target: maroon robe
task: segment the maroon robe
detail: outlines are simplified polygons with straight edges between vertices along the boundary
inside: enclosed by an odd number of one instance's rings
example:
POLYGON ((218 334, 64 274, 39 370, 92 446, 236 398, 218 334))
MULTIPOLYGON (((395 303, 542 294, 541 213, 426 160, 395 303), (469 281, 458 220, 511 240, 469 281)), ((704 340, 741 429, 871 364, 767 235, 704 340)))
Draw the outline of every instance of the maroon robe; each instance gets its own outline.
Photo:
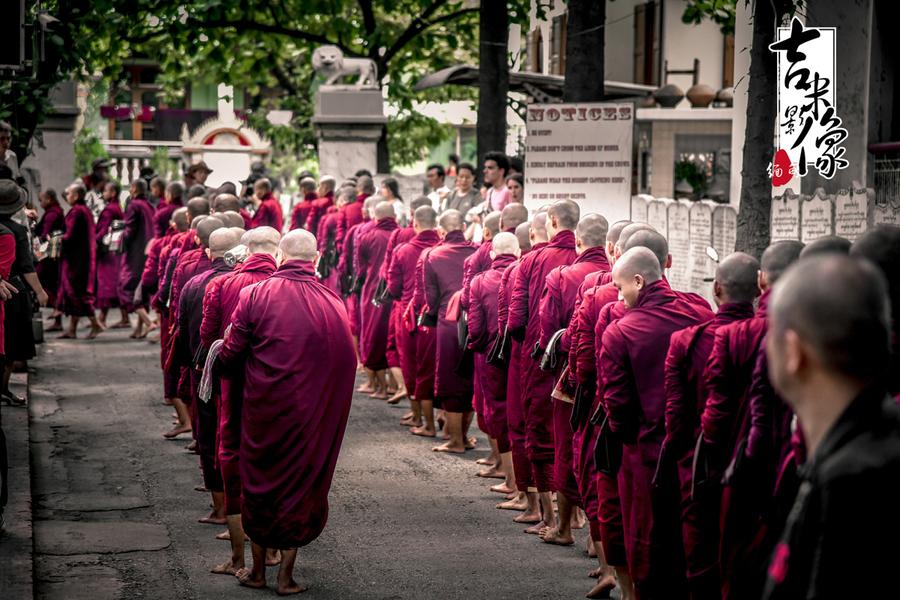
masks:
POLYGON ((598 369, 603 381, 603 395, 608 413, 610 428, 623 441, 622 462, 618 475, 626 538, 626 551, 631 574, 641 599, 687 597, 675 498, 665 497, 653 484, 656 467, 665 433, 664 363, 671 333, 712 318, 712 312, 680 298, 663 279, 643 287, 635 307, 626 311, 623 317, 609 325, 604 332, 598 369))
POLYGON ((293 208, 291 214, 291 230, 305 228, 307 221, 313 205, 317 198, 316 192, 304 194, 303 199, 298 202, 293 208))
POLYGON ((388 367, 387 350, 390 319, 392 312, 392 302, 388 300, 379 306, 372 304, 381 279, 380 274, 385 259, 388 242, 391 235, 397 228, 396 220, 392 217, 372 222, 372 226, 364 233, 360 233, 356 249, 358 260, 356 272, 364 278, 360 299, 360 358, 365 367, 376 372, 388 367))
POLYGON ((324 196, 317 199, 313 202, 307 217, 307 221, 305 225, 306 229, 311 232, 317 232, 320 221, 334 204, 334 192, 330 191, 324 196))
MULTIPOLYGON (((551 270, 545 279, 545 287, 539 302, 540 334, 540 348, 547 348, 552 337, 558 330, 567 328, 574 310, 578 291, 586 276, 595 272, 608 272, 610 267, 603 247, 593 247, 582 252, 571 265, 564 265, 551 270)), ((553 399, 551 403, 552 435, 555 456, 553 473, 554 489, 559 493, 564 494, 571 503, 581 506, 582 502, 573 466, 573 431, 571 423, 573 404, 561 399, 553 399)), ((568 347, 561 343, 556 353, 560 358, 558 368, 552 372, 553 382, 558 380, 564 368, 564 360, 568 355, 568 347)))
MULTIPOLYGON (((96 265, 96 272, 97 278, 95 307, 99 309, 107 309, 119 306, 118 286, 119 274, 123 258, 122 254, 108 252, 105 249, 97 254, 96 265)), ((109 230, 113 220, 123 220, 124 216, 118 201, 113 200, 106 205, 99 215, 95 229, 96 240, 102 240, 109 230)))
POLYGON ((687 566, 687 575, 692 597, 698 600, 719 598, 721 594, 718 560, 718 495, 703 499, 699 492, 694 500, 693 481, 693 464, 695 443, 700 431, 700 418, 706 398, 704 373, 717 330, 727 324, 752 317, 754 307, 748 303, 722 304, 712 320, 700 325, 692 326, 672 334, 665 369, 666 409, 665 413, 666 433, 660 466, 661 470, 676 469, 680 495, 680 506, 682 538, 687 566))
POLYGON ((434 400, 436 369, 436 336, 437 328, 426 323, 419 325, 420 318, 425 314, 426 304, 425 265, 430 254, 440 244, 439 239, 435 245, 422 251, 416 261, 413 297, 410 304, 412 308, 412 318, 417 325, 415 333, 416 343, 416 372, 415 395, 416 400, 434 400))
MULTIPOLYGON (((417 339, 415 321, 417 313, 412 303, 416 280, 416 264, 423 251, 439 243, 440 239, 436 231, 427 230, 419 233, 407 243, 399 246, 391 258, 387 276, 387 289, 394 302, 395 312, 399 311, 400 317, 395 334, 400 358, 400 365, 407 391, 412 397, 416 398, 416 370, 417 362, 416 345, 417 339), (408 310, 408 316, 404 317, 408 310)), ((431 391, 427 396, 431 398, 431 391)))
MULTIPOLYGON (((56 304, 59 288, 60 262, 58 258, 45 257, 35 265, 35 270, 43 287, 48 295, 48 305, 53 308, 56 304)), ((65 216, 60 204, 55 204, 48 207, 37 223, 34 235, 42 241, 48 240, 54 231, 63 232, 65 228, 65 216)))
POLYGON ((463 282, 462 293, 460 299, 460 305, 463 310, 469 310, 471 280, 474 276, 491 268, 492 262, 491 256, 492 245, 491 241, 485 241, 478 246, 476 252, 465 260, 463 272, 463 282))
POLYGON ((336 207, 331 206, 318 222, 318 227, 316 231, 317 245, 320 256, 320 261, 331 261, 326 265, 330 268, 327 276, 321 282, 337 294, 341 294, 340 281, 340 273, 337 267, 338 263, 336 244, 336 230, 339 216, 336 207))
POLYGON ((162 200, 157 206, 154 215, 154 237, 160 238, 166 235, 170 228, 170 223, 172 215, 177 209, 183 206, 181 198, 177 198, 170 201, 162 200))
POLYGON ((343 253, 344 244, 352 227, 363 222, 364 218, 363 211, 363 204, 368 195, 366 194, 359 194, 354 202, 350 202, 339 209, 336 230, 336 248, 339 253, 343 253))
POLYGON ((425 310, 428 317, 437 322, 435 390, 435 404, 450 412, 459 413, 470 412, 472 408, 473 383, 471 377, 459 376, 457 369, 463 356, 463 351, 460 347, 457 322, 448 320, 446 313, 451 297, 462 288, 463 262, 477 250, 473 243, 466 241, 462 231, 452 231, 446 234, 441 244, 431 250, 424 264, 425 310))
POLYGON ((273 228, 281 234, 283 226, 283 218, 282 209, 280 204, 273 194, 269 193, 261 202, 257 208, 251 219, 250 228, 254 228, 264 226, 268 226, 273 228))
MULTIPOLYGON (((398 302, 392 302, 389 323, 386 353, 387 363, 390 368, 402 368, 400 341, 399 337, 402 333, 402 316, 405 306, 398 302)), ((385 260, 383 261, 379 277, 386 285, 391 264, 394 256, 398 248, 415 237, 415 232, 412 226, 407 227, 398 228, 391 232, 385 252, 385 260)))
POLYGON ((517 260, 514 255, 504 254, 494 258, 489 269, 474 276, 471 282, 468 315, 469 346, 476 354, 475 366, 476 380, 480 385, 484 404, 485 420, 488 434, 497 440, 500 453, 510 452, 506 404, 507 380, 508 374, 506 365, 495 365, 487 362, 486 356, 498 334, 498 294, 504 272, 517 260))
POLYGON ((360 333, 360 314, 359 295, 351 290, 358 275, 354 270, 354 257, 358 230, 365 224, 361 221, 350 228, 337 267, 337 271, 342 281, 341 287, 352 333, 358 342, 360 333))
POLYGON ((555 382, 553 373, 542 371, 539 366, 543 349, 535 350, 540 341, 540 324, 539 305, 547 275, 556 267, 573 263, 576 257, 574 232, 566 230, 558 232, 547 246, 537 252, 532 251, 523 258, 515 286, 510 298, 508 328, 511 336, 521 341, 522 391, 526 416, 526 449, 535 474, 535 484, 540 492, 551 492, 554 487, 553 475, 554 449, 552 433, 552 412, 551 395, 555 382))
MULTIPOLYGON (((180 342, 176 326, 178 322, 178 310, 180 306, 180 292, 184 285, 196 275, 206 271, 212 266, 204 248, 196 248, 178 255, 172 281, 170 294, 169 313, 170 328, 173 334, 170 336, 168 354, 166 361, 166 374, 170 381, 175 384, 176 396, 186 402, 190 402, 191 398, 189 394, 188 379, 190 364, 180 360, 175 350, 180 342)), ((192 417, 196 423, 197 412, 193 410, 192 417)))
POLYGON ((135 291, 140 283, 146 259, 146 248, 149 241, 153 236, 153 210, 147 199, 140 197, 135 197, 130 200, 125 211, 125 228, 123 236, 123 255, 121 269, 119 274, 118 285, 119 304, 130 312, 143 307, 142 301, 135 302, 135 291))
MULTIPOLYGON (((270 254, 251 254, 235 271, 212 280, 207 286, 203 301, 203 316, 200 328, 201 343, 207 350, 215 340, 223 338, 239 299, 240 290, 268 278, 276 269, 275 260, 270 254)), ((223 483, 226 515, 240 514, 241 483, 239 468, 239 454, 235 449, 240 447, 240 411, 243 395, 242 374, 231 372, 228 379, 221 378, 219 390, 214 390, 215 396, 210 402, 217 401, 218 418, 217 431, 217 460, 223 483)))
POLYGON ((244 229, 248 230, 252 228, 252 218, 249 212, 244 208, 240 208, 238 211, 244 222, 244 229))
POLYGON ((219 357, 226 370, 243 370, 245 382, 241 412, 241 436, 239 451, 242 488, 242 524, 251 540, 265 547, 285 549, 300 547, 312 542, 324 529, 328 514, 328 494, 350 409, 356 368, 355 354, 347 317, 340 299, 317 281, 312 262, 293 260, 285 262, 269 279, 241 291, 232 326, 219 357))
POLYGON ((95 226, 92 213, 83 200, 74 204, 65 216, 65 233, 62 239, 62 251, 57 309, 66 315, 75 316, 94 316, 95 288, 96 248, 95 226))

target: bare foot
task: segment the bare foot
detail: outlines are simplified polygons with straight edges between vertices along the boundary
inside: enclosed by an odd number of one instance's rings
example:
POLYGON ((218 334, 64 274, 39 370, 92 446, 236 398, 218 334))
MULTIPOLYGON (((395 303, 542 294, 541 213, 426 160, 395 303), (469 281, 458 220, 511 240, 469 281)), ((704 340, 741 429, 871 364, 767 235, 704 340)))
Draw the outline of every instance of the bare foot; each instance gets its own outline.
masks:
POLYGON ((126 320, 122 320, 112 326, 112 329, 124 329, 132 327, 130 322, 126 320))
POLYGON ((387 400, 389 397, 388 393, 384 391, 379 390, 370 394, 370 398, 374 399, 387 400))
POLYGON ((94 339, 104 330, 100 327, 92 327, 89 334, 88 333, 87 339, 94 339))
POLYGON ((394 395, 387 399, 387 403, 393 405, 398 403, 408 395, 405 389, 399 389, 394 395))
POLYGON ((495 467, 497 463, 489 458, 481 458, 474 461, 479 465, 491 467, 495 467))
POLYGON ((258 589, 266 588, 266 583, 264 574, 256 578, 253 574, 253 572, 245 567, 238 570, 235 574, 239 581, 240 585, 247 587, 258 589))
POLYGON ((195 440, 190 443, 184 448, 187 452, 193 453, 197 453, 198 451, 198 445, 196 440, 195 440))
MULTIPOLYGON (((513 521, 517 523, 528 524, 536 524, 544 526, 540 513, 536 511, 537 512, 531 513, 524 512, 520 515, 514 517, 513 521)), ((539 532, 535 531, 534 533, 536 534, 539 532)))
POLYGON ((368 384, 364 384, 362 385, 356 389, 356 392, 361 393, 371 393, 375 391, 373 387, 368 384))
POLYGON ((236 575, 238 571, 244 568, 244 563, 238 564, 233 563, 230 561, 226 562, 215 566, 211 569, 211 573, 216 574, 236 575))
POLYGON ((400 424, 401 426, 410 427, 414 427, 418 428, 422 427, 422 423, 421 419, 417 420, 411 418, 407 418, 401 419, 400 424))
POLYGON ((562 536, 556 527, 546 527, 540 531, 539 534, 543 542, 556 545, 566 546, 574 544, 574 539, 571 535, 567 536, 562 536))
POLYGON ((498 484, 490 487, 489 489, 491 492, 503 494, 511 494, 514 490, 506 485, 505 481, 504 483, 498 484))
POLYGON ((69 332, 67 331, 58 336, 57 335, 57 339, 77 339, 77 334, 73 332, 69 332))
POLYGON ((203 485, 198 485, 193 488, 195 492, 208 492, 209 490, 203 485))
POLYGON ((217 525, 222 525, 227 523, 227 520, 223 517, 216 517, 212 513, 205 517, 198 519, 198 523, 217 525))
POLYGON ((49 326, 45 328, 45 332, 58 332, 63 330, 63 329, 62 325, 58 323, 54 323, 54 324, 49 326))
POLYGON ((174 404, 174 402, 169 398, 164 398, 163 400, 163 404, 169 406, 173 406, 174 404))
POLYGON ((506 474, 494 467, 482 470, 476 473, 477 477, 485 478, 504 479, 506 478, 506 474))
POLYGON ((267 548, 265 562, 266 566, 276 566, 280 564, 281 560, 281 554, 280 550, 268 549, 267 548))
POLYGON ((527 509, 527 502, 524 498, 520 500, 515 498, 497 504, 495 508, 503 510, 508 510, 523 511, 527 509))
POLYGON ((592 570, 588 572, 588 577, 596 579, 600 577, 603 573, 604 572, 604 568, 598 566, 597 568, 592 570))
POLYGON ((185 433, 190 433, 192 430, 191 426, 187 425, 183 425, 181 426, 177 426, 168 432, 164 433, 163 436, 168 439, 174 439, 178 436, 185 433))
POLYGON ((471 436, 467 438, 466 443, 465 445, 466 449, 473 449, 475 448, 477 444, 477 440, 475 437, 471 436))
POLYGON ((463 454, 466 449, 465 447, 455 446, 449 442, 436 446, 431 449, 435 452, 439 452, 452 453, 463 454))
POLYGON ((286 584, 278 583, 276 589, 276 593, 280 596, 284 596, 302 593, 308 590, 308 586, 302 586, 296 582, 292 577, 286 584))
POLYGON ((587 598, 610 598, 612 590, 616 587, 616 579, 614 575, 610 574, 600 579, 596 584, 586 595, 587 598))
POLYGON ((527 528, 523 531, 527 534, 539 535, 542 530, 548 527, 548 526, 542 519, 530 527, 527 528))
POLYGON ((436 437, 436 433, 433 429, 429 429, 423 426, 418 426, 410 428, 410 433, 414 435, 426 437, 436 437))
POLYGON ((580 510, 576 510, 571 519, 570 524, 571 528, 576 529, 583 529, 587 524, 586 517, 580 510))
POLYGON ((231 541, 230 532, 226 530, 226 531, 220 533, 215 536, 215 539, 225 541, 231 541))

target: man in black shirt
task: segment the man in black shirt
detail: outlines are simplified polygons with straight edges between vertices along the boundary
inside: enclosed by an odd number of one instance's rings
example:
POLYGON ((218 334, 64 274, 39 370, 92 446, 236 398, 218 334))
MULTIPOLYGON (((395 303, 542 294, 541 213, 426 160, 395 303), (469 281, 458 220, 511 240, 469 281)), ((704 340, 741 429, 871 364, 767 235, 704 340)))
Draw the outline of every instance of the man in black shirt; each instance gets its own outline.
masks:
POLYGON ((772 384, 795 411, 806 447, 807 462, 799 468, 800 486, 786 526, 770 562, 764 599, 875 598, 897 597, 898 586, 894 570, 900 561, 900 510, 900 409, 885 392, 890 356, 890 310, 884 275, 869 262, 833 254, 800 260, 775 287, 770 308, 770 327, 766 347, 772 384))

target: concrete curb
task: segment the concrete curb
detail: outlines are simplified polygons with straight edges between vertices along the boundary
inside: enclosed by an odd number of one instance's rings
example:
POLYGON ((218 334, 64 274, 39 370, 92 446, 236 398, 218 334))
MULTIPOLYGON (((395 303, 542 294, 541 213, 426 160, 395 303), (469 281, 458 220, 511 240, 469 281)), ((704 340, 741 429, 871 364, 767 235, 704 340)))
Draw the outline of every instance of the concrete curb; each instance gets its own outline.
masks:
MULTIPOLYGON (((4 599, 25 600, 34 598, 33 531, 32 498, 31 492, 30 413, 28 408, 3 406, 2 410, 3 430, 6 436, 9 460, 9 500, 5 511, 6 529, 0 537, 0 587, 4 599)), ((13 374, 10 385, 13 392, 30 397, 30 375, 26 374, 13 374)))

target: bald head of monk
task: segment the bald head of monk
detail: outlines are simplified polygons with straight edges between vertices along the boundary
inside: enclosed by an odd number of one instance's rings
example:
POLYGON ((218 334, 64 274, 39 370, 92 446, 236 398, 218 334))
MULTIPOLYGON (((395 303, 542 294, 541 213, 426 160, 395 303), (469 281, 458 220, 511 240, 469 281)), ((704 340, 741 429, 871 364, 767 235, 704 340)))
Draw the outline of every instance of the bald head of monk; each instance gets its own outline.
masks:
MULTIPOLYGON (((770 377, 776 389, 796 411, 811 457, 825 435, 863 389, 875 387, 882 389, 888 375, 890 356, 890 315, 887 288, 882 272, 869 262, 831 253, 804 259, 788 269, 775 287, 768 307, 769 325, 766 347, 770 377)), ((877 393, 868 402, 881 402, 877 393)))
POLYGON ((363 214, 367 216, 370 220, 374 218, 374 210, 377 204, 383 200, 380 196, 370 196, 363 202, 363 214))
POLYGON ((453 209, 449 209, 440 214, 438 225, 445 235, 450 232, 463 230, 465 226, 465 222, 462 214, 460 211, 453 209))
POLYGON ((547 223, 548 239, 553 239, 558 232, 563 231, 574 231, 579 221, 580 215, 580 209, 577 203, 570 200, 560 200, 550 205, 547 211, 547 223))
POLYGON ((813 241, 805 245, 799 254, 800 258, 805 258, 816 255, 832 253, 844 254, 845 255, 849 254, 851 246, 851 242, 845 238, 838 236, 824 236, 813 241))
POLYGON ((370 195, 375 193, 375 186, 373 181, 371 177, 366 175, 358 177, 356 184, 356 190, 358 194, 368 194, 370 195))
POLYGON ((180 207, 172 213, 171 220, 178 232, 182 232, 187 231, 190 227, 190 221, 188 215, 188 211, 186 207, 180 207))
POLYGON ((759 294, 758 279, 759 263, 753 256, 740 252, 735 252, 724 259, 717 266, 713 288, 715 301, 718 306, 730 303, 751 303, 759 294))
POLYGON ((515 230, 520 224, 525 223, 528 219, 528 210, 523 204, 517 203, 510 203, 501 211, 500 226, 501 231, 508 231, 515 230))
POLYGON ((216 196, 213 202, 213 208, 215 212, 225 212, 232 211, 236 213, 240 211, 241 205, 240 200, 233 194, 224 193, 216 196))
POLYGON ((279 244, 279 249, 282 256, 282 263, 291 260, 316 261, 318 255, 316 238, 308 231, 301 229, 297 229, 289 232, 283 236, 279 244))
POLYGON ((514 234, 507 232, 500 232, 492 238, 491 257, 494 258, 503 255, 512 255, 518 257, 520 254, 519 242, 514 234))
POLYGON ((792 263, 797 261, 804 246, 800 241, 787 240, 773 243, 763 252, 760 264, 759 286, 761 290, 767 290, 771 288, 792 263))
POLYGON ((583 217, 579 222, 575 230, 576 238, 576 251, 579 255, 589 248, 602 247, 605 243, 608 231, 608 220, 600 214, 592 213, 583 217))
POLYGON ((515 235, 519 243, 520 251, 524 252, 531 249, 531 223, 527 221, 518 225, 515 230, 515 235))
POLYGON ((203 248, 208 248, 210 236, 214 231, 227 227, 219 218, 209 216, 211 217, 205 217, 197 226, 196 234, 198 244, 203 248))
POLYGON ((622 232, 626 226, 627 226, 633 223, 628 220, 622 220, 614 223, 609 229, 607 233, 605 247, 606 254, 610 265, 614 264, 616 257, 616 245, 622 232))
POLYGON ((190 229, 196 230, 199 225, 199 223, 203 221, 208 216, 206 215, 198 215, 191 220, 190 229))
POLYGON ((230 250, 240 243, 241 234, 231 228, 223 227, 211 232, 208 243, 207 254, 210 259, 222 258, 228 250, 230 250))
POLYGON ((894 327, 898 333, 895 337, 896 346, 900 349, 900 227, 893 225, 881 224, 870 229, 854 242, 850 252, 851 256, 867 259, 880 268, 887 280, 889 293, 891 298, 894 327))
POLYGON ((630 237, 639 231, 656 231, 651 225, 641 222, 636 223, 630 223, 621 229, 617 240, 615 243, 615 256, 617 258, 623 254, 630 237))
POLYGON ((500 231, 501 215, 501 211, 493 211, 483 218, 483 238, 486 242, 490 240, 500 231))
POLYGON ((247 231, 242 227, 229 227, 230 230, 236 232, 236 234, 240 237, 244 236, 242 235, 247 231))
POLYGON ((214 213, 215 217, 221 220, 229 227, 239 227, 243 228, 245 222, 239 213, 232 211, 227 211, 225 212, 218 212, 214 213))
POLYGON ((396 218, 394 207, 392 202, 386 201, 381 201, 376 204, 373 212, 375 220, 379 221, 396 218))
POLYGON ((437 212, 433 209, 429 200, 428 204, 416 208, 413 214, 413 226, 414 230, 417 234, 423 231, 432 230, 436 228, 437 224, 437 212))
POLYGON ((627 309, 634 308, 642 291, 649 285, 662 279, 662 269, 658 257, 650 249, 643 247, 634 247, 622 254, 616 262, 612 275, 614 284, 619 292, 619 299, 623 301, 627 309))
POLYGON ((410 210, 414 213, 419 207, 428 206, 432 206, 431 200, 426 196, 420 196, 410 201, 410 210))
POLYGON ((250 254, 268 254, 272 256, 276 256, 281 237, 278 231, 271 227, 267 226, 262 226, 248 231, 242 236, 241 243, 247 246, 250 254))
POLYGON ((195 197, 197 198, 192 198, 187 202, 186 206, 191 219, 201 215, 208 215, 210 212, 210 205, 208 199, 201 197, 195 197))
POLYGON ((623 253, 633 248, 640 247, 647 248, 656 255, 660 263, 660 266, 663 271, 671 266, 672 260, 666 238, 654 230, 640 229, 629 236, 623 248, 623 253))
POLYGON ((544 211, 535 214, 530 224, 530 240, 532 246, 542 242, 546 242, 549 240, 547 227, 548 213, 544 211))

